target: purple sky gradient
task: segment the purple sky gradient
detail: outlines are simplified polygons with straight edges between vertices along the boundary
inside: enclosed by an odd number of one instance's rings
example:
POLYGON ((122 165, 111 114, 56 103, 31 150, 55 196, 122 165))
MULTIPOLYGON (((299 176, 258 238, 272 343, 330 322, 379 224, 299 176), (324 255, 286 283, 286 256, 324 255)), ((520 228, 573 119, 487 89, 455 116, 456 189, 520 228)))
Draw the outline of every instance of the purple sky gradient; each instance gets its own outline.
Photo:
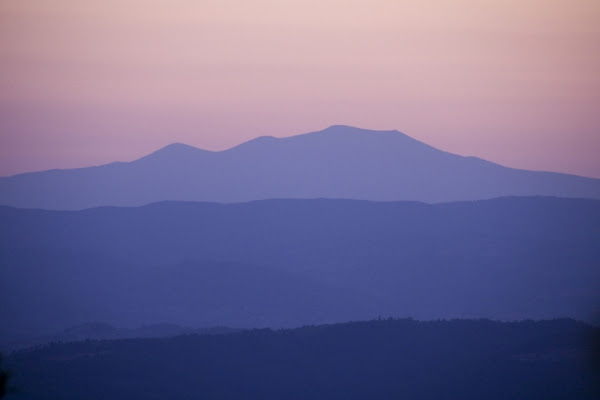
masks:
POLYGON ((260 1, 108 0, 104 2, 4 0, 0 3, 0 175, 52 168, 65 168, 134 159, 175 141, 218 151, 261 135, 287 136, 321 129, 333 124, 353 125, 371 129, 396 129, 438 148, 464 155, 475 155, 512 167, 573 173, 600 178, 600 3, 596 0, 430 0, 260 1))

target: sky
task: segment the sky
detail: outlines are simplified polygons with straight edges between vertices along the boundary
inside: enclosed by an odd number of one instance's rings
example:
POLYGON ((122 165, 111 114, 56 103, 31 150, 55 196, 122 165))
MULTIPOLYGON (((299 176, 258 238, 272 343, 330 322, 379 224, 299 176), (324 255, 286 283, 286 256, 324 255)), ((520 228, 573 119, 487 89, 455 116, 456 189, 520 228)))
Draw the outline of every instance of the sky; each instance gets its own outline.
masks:
POLYGON ((1 0, 0 5, 0 176, 53 168, 67 168, 132 160, 177 141, 209 150, 222 150, 261 135, 281 137, 323 129, 336 123, 371 129, 396 129, 440 149, 463 155, 474 155, 511 167, 564 172, 600 178, 600 1, 596 0, 220 0, 216 1, 192 0, 1 0))

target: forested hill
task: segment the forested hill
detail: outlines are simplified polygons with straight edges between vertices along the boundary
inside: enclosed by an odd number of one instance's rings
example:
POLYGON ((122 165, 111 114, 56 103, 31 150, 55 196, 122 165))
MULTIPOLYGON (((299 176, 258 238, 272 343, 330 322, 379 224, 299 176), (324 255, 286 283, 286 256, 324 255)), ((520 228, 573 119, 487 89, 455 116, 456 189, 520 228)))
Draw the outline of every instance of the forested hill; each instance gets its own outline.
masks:
POLYGON ((570 319, 508 323, 485 320, 459 320, 430 322, 387 320, 306 327, 290 330, 254 330, 226 335, 189 335, 163 339, 132 339, 108 341, 89 341, 51 345, 13 355, 6 360, 13 374, 11 384, 17 390, 8 399, 128 399, 401 399, 597 399, 600 393, 594 385, 596 371, 591 366, 592 336, 600 334, 599 329, 570 319))

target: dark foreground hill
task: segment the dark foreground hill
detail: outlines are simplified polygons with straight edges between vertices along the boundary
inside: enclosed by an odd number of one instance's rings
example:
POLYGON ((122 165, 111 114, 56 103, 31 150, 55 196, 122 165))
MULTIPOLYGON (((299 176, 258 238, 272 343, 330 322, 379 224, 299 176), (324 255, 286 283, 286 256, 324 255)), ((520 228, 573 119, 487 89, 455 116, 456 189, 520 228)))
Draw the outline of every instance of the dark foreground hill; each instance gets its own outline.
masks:
POLYGON ((397 131, 374 131, 345 126, 333 126, 322 131, 284 138, 261 137, 224 151, 212 152, 181 144, 173 144, 132 162, 121 162, 86 168, 37 172, 0 178, 0 204, 19 207, 53 209, 81 209, 99 206, 136 206, 166 200, 237 202, 277 198, 339 198, 384 201, 408 200, 412 201, 441 202, 484 199, 505 196, 526 196, 537 195, 586 198, 600 198, 600 180, 558 173, 521 170, 505 167, 474 157, 465 157, 441 151, 397 131))
POLYGON ((17 353, 5 360, 12 373, 10 382, 16 393, 8 399, 111 399, 115 400, 180 399, 314 399, 487 399, 598 399, 597 371, 592 366, 592 337, 600 333, 598 329, 572 320, 506 323, 483 320, 462 320, 431 322, 418 322, 411 320, 378 320, 374 321, 310 327, 282 331, 256 330, 226 335, 192 335, 163 339, 138 339, 107 341, 91 341, 49 345, 36 350, 17 353))
POLYGON ((131 329, 115 327, 109 324, 100 322, 93 322, 70 327, 59 332, 55 332, 50 334, 11 334, 3 333, 7 336, 0 337, 0 353, 5 352, 10 352, 42 345, 55 342, 71 342, 89 340, 108 340, 134 338, 156 338, 176 336, 190 334, 227 334, 240 331, 239 329, 224 327, 216 327, 196 328, 186 327, 173 324, 163 323, 142 326, 131 329))
POLYGON ((194 203, 160 203, 138 208, 100 208, 81 211, 52 211, 0 208, 0 327, 4 334, 51 333, 86 322, 101 321, 124 328, 160 323, 169 323, 193 327, 227 326, 236 328, 259 327, 292 327, 301 325, 371 319, 378 316, 413 317, 420 319, 485 317, 507 319, 570 317, 591 320, 600 303, 600 201, 550 198, 503 198, 493 200, 432 205, 404 202, 383 203, 341 200, 275 200, 236 204, 194 203))

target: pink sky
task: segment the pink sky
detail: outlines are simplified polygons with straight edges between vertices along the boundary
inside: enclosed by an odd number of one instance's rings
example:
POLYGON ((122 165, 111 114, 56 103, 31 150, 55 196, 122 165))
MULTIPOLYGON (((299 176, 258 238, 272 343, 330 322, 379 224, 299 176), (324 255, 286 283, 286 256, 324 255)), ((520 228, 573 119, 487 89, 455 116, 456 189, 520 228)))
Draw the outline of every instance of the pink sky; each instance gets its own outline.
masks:
POLYGON ((369 0, 310 0, 296 1, 274 0, 108 0, 93 2, 77 0, 1 0, 0 5, 0 175, 52 168, 63 168, 131 160, 176 141, 208 149, 221 150, 260 135, 287 136, 321 129, 336 123, 375 129, 396 129, 443 150, 480 157, 509 166, 600 177, 600 2, 596 0, 369 0))

